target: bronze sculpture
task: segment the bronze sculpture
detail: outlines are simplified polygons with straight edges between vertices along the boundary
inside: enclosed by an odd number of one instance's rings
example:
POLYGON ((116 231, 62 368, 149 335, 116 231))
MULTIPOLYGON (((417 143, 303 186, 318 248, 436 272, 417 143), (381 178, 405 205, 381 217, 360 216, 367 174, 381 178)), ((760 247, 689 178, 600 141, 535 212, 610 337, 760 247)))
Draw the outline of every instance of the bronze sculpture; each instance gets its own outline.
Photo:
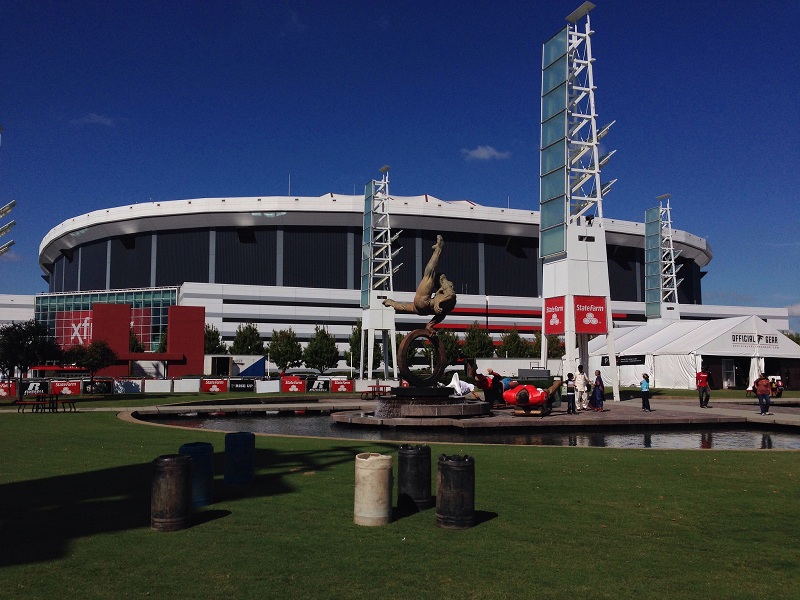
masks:
POLYGON ((442 236, 437 234, 437 240, 433 247, 433 253, 425 268, 422 279, 418 285, 413 303, 400 302, 390 299, 385 299, 382 305, 394 308, 396 312, 407 314, 434 315, 425 328, 432 334, 436 324, 440 323, 456 305, 456 295, 453 283, 442 273, 436 278, 436 269, 444 244, 442 236), (439 286, 436 290, 437 279, 439 286))
POLYGON ((394 308, 396 312, 407 314, 433 315, 425 328, 412 331, 404 337, 398 350, 398 365, 401 377, 413 385, 419 387, 435 387, 447 364, 446 353, 436 334, 435 327, 452 311, 456 304, 456 295, 453 283, 443 274, 437 275, 436 271, 444 244, 442 236, 437 234, 437 240, 433 247, 433 253, 425 268, 422 278, 418 286, 413 302, 400 302, 390 299, 385 299, 382 305, 394 308), (421 339, 427 339, 430 344, 433 355, 432 373, 428 377, 416 374, 410 370, 408 356, 415 354, 414 344, 421 339))

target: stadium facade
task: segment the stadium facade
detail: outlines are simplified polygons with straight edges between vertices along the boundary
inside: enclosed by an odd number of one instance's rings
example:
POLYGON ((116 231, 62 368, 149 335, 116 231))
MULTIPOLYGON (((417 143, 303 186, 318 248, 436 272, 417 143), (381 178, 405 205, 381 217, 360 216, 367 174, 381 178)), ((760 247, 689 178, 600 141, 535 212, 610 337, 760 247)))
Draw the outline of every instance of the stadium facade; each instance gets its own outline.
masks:
MULTIPOLYGON (((330 193, 319 197, 274 197, 208 198, 142 203, 91 212, 66 220, 49 231, 40 245, 39 262, 50 290, 35 297, 35 319, 46 323, 62 343, 76 343, 69 338, 82 314, 96 302, 127 303, 133 307, 132 326, 145 345, 154 350, 165 325, 168 306, 204 306, 207 323, 215 326, 229 343, 240 324, 254 323, 266 341, 274 330, 293 328, 302 343, 320 326, 327 328, 343 349, 362 311, 359 304, 363 197, 330 193)), ((394 297, 411 300, 437 234, 444 236, 446 248, 439 266, 457 286, 458 306, 442 325, 462 334, 473 322, 487 328, 495 338, 513 326, 528 338, 541 329, 541 260, 539 256, 539 211, 481 206, 469 201, 444 201, 432 196, 391 197, 389 208, 395 251, 394 297)), ((645 321, 644 223, 604 219, 614 326, 634 325, 645 321)), ((678 290, 682 319, 704 319, 756 314, 780 329, 788 329, 787 309, 702 305, 701 280, 713 254, 705 238, 677 230, 673 235, 683 278, 678 290)), ((399 333, 420 327, 419 316, 397 315, 399 333)))

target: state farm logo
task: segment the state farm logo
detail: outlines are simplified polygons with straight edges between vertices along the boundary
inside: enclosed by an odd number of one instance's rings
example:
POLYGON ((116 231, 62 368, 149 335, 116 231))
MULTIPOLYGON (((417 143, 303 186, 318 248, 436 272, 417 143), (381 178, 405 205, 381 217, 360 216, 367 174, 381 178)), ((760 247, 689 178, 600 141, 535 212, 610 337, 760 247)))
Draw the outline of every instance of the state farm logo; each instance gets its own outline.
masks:
POLYGON ((561 322, 558 317, 558 314, 554 311, 549 321, 549 324, 554 326, 560 324, 561 322))
POLYGON ((296 392, 300 391, 298 386, 296 384, 292 384, 288 389, 288 391, 292 392, 296 392))
POLYGON ((589 325, 596 325, 600 322, 599 321, 594 315, 591 311, 584 316, 583 323, 589 325))
POLYGON ((341 392, 348 391, 348 386, 342 383, 340 383, 336 389, 336 391, 341 392))

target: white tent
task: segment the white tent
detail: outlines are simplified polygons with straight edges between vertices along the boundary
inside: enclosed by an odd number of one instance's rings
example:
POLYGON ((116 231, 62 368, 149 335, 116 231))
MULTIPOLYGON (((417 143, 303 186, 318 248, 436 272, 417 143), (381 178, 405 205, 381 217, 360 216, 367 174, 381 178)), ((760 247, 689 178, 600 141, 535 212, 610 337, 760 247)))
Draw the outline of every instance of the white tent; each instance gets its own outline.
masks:
MULTIPOLYGON (((693 389, 695 385, 695 373, 700 370, 703 356, 734 357, 750 357, 749 382, 764 369, 764 357, 800 359, 800 346, 761 319, 755 316, 738 317, 706 321, 684 321, 662 322, 624 329, 615 330, 617 356, 620 363, 619 368, 620 386, 636 386, 640 382, 642 373, 649 373, 652 385, 667 388, 693 389)), ((601 366, 602 358, 608 355, 605 336, 599 336, 589 343, 590 373, 599 368, 604 376, 608 376, 611 366, 601 366)), ((612 366, 616 361, 610 360, 612 366)))

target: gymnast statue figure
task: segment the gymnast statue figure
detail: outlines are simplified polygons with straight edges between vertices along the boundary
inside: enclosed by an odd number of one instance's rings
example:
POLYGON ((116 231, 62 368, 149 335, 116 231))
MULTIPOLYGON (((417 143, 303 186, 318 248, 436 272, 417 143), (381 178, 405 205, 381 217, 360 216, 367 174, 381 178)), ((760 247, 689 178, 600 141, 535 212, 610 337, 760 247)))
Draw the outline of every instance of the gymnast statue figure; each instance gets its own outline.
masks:
POLYGON ((433 247, 433 253, 425 268, 423 276, 418 286, 413 302, 409 303, 399 302, 389 299, 383 300, 383 305, 394 308, 396 312, 405 314, 434 315, 427 325, 426 329, 432 334, 435 325, 441 322, 456 305, 456 295, 453 283, 447 279, 445 275, 436 273, 438 263, 444 244, 442 236, 437 234, 437 240, 433 247), (436 287, 438 281, 438 290, 436 287))

